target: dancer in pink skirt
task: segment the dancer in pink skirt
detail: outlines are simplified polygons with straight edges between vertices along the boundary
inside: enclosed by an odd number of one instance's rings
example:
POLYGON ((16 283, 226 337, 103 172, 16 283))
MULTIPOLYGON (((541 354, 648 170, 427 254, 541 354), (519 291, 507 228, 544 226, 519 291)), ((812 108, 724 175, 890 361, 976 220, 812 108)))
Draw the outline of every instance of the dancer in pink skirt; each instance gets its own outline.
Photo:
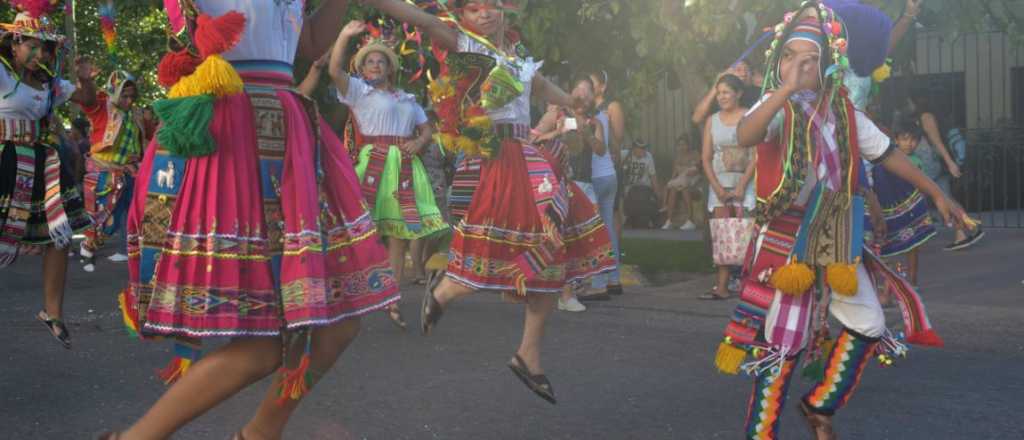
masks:
POLYGON ((172 386, 146 414, 127 430, 104 438, 131 439, 165 439, 193 419, 280 368, 280 373, 254 416, 235 438, 280 439, 290 416, 309 387, 327 372, 359 332, 359 316, 387 307, 399 297, 388 260, 362 198, 353 168, 340 142, 321 119, 314 104, 292 90, 292 61, 298 50, 311 59, 328 50, 340 30, 347 3, 342 0, 323 1, 319 10, 305 21, 302 0, 165 0, 173 34, 172 51, 160 63, 159 81, 169 88, 168 99, 154 104, 163 124, 144 156, 129 216, 130 286, 121 297, 127 325, 143 337, 160 336, 177 340, 176 357, 162 375, 172 386), (199 359, 196 343, 205 337, 230 337, 232 341, 199 359))

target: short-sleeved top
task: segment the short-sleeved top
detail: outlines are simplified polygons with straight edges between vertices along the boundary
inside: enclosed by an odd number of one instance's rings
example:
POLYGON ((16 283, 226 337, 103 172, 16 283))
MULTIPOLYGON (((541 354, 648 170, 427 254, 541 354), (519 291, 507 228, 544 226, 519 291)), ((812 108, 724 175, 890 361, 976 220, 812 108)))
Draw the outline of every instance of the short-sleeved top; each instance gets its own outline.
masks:
POLYGON ((623 150, 623 155, 622 166, 625 185, 629 186, 636 185, 646 186, 653 188, 653 177, 657 174, 653 157, 649 152, 645 152, 643 156, 639 158, 632 154, 631 150, 623 150))
POLYGON ((366 83, 363 79, 354 76, 349 78, 348 89, 344 95, 339 93, 338 99, 350 108, 356 119, 360 133, 366 136, 388 136, 409 137, 414 133, 416 126, 427 123, 427 118, 423 109, 416 101, 415 96, 400 90, 388 91, 375 88, 366 83))
POLYGON ((305 1, 301 0, 196 0, 197 8, 204 13, 215 17, 231 11, 238 11, 246 16, 246 24, 244 32, 238 44, 222 56, 227 60, 232 61, 250 60, 255 61, 275 61, 292 64, 294 59, 304 21, 303 9, 305 1))
MULTIPOLYGON (((869 161, 877 160, 886 154, 891 144, 890 138, 885 134, 864 114, 860 110, 855 110, 855 122, 857 126, 858 143, 861 157, 869 161)), ((809 161, 807 177, 805 184, 796 201, 800 205, 804 206, 819 178, 825 176, 818 176, 814 171, 813 161, 809 161)), ((781 109, 773 118, 768 126, 765 141, 770 142, 780 136, 785 116, 781 109)), ((771 96, 771 92, 768 93, 748 111, 747 115, 751 114, 771 96)))
MULTIPOLYGON (((6 68, 0 67, 0 118, 7 119, 36 121, 45 117, 50 107, 50 90, 48 84, 44 84, 43 89, 36 89, 14 79, 6 68)), ((56 107, 67 102, 75 90, 75 86, 66 80, 60 79, 57 82, 57 90, 53 97, 52 107, 56 107)))
POLYGON ((514 63, 502 56, 496 54, 479 42, 461 32, 458 37, 458 52, 469 52, 487 55, 495 59, 499 65, 509 67, 523 84, 524 88, 523 93, 511 102, 500 108, 488 111, 488 114, 494 123, 505 124, 516 124, 529 126, 531 122, 530 111, 530 100, 532 89, 532 79, 543 65, 543 61, 537 62, 531 57, 516 57, 514 63))

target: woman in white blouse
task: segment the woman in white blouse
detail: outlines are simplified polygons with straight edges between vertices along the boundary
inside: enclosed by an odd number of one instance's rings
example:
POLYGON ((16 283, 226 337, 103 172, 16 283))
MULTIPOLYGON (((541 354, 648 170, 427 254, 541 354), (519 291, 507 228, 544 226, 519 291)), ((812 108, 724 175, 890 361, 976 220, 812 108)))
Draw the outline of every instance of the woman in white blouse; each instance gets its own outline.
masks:
MULTIPOLYGON (((432 131, 424 111, 413 95, 396 88, 394 81, 399 65, 398 57, 386 44, 371 40, 355 54, 354 63, 358 76, 349 75, 344 68, 344 56, 350 39, 366 31, 366 24, 360 21, 352 21, 343 28, 333 49, 328 70, 337 88, 340 101, 349 107, 355 120, 358 133, 357 140, 362 147, 359 154, 356 171, 362 184, 363 192, 378 230, 387 242, 390 260, 397 280, 401 282, 406 251, 410 241, 444 231, 448 228, 435 201, 428 176, 418 156, 431 139, 432 131)), ((407 327, 396 303, 392 303, 388 310, 389 317, 401 328, 407 327)))

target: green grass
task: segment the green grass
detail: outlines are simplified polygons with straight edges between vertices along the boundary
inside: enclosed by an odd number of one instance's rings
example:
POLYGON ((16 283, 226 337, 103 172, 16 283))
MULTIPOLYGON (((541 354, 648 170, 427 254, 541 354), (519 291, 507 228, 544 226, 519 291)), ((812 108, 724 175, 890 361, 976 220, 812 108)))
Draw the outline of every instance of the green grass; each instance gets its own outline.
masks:
POLYGON ((710 255, 706 252, 704 241, 676 241, 630 238, 624 238, 621 250, 624 254, 623 263, 639 266, 641 273, 674 272, 709 273, 713 271, 713 265, 710 255))

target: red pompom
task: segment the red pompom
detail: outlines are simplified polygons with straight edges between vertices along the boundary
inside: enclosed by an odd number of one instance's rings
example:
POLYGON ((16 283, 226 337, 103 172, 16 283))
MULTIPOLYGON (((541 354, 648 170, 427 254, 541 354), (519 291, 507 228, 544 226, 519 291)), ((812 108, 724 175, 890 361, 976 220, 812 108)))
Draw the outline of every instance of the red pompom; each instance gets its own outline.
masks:
POLYGON ((164 88, 170 88, 175 84, 183 77, 192 74, 202 61, 185 50, 178 52, 168 52, 161 60, 158 66, 158 81, 164 88))
POLYGON ((246 24, 246 19, 243 14, 235 11, 231 11, 221 16, 213 18, 205 14, 200 14, 197 20, 197 29, 193 39, 202 59, 210 55, 223 53, 234 47, 240 40, 246 24))
POLYGON ((11 4, 18 9, 27 13, 34 18, 39 18, 49 13, 53 9, 57 2, 50 0, 10 0, 11 4))

